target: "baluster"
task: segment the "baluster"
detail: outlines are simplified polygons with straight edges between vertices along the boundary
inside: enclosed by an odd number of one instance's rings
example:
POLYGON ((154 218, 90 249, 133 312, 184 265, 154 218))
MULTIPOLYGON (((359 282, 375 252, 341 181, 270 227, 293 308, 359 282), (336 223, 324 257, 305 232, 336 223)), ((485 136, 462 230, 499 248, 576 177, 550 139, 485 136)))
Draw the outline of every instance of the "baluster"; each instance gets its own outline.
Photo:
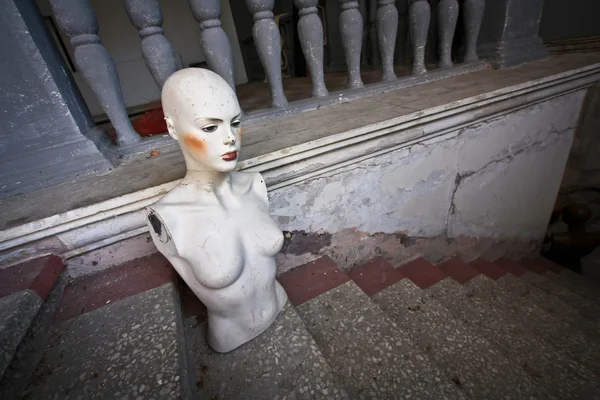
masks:
POLYGON ((163 34, 162 23, 162 15, 159 3, 159 0, 125 0, 125 7, 130 20, 134 26, 138 29, 141 40, 141 47, 143 56, 146 64, 159 88, 161 89, 166 79, 178 69, 177 65, 175 52, 171 44, 163 34))
POLYGON ((323 59, 323 29, 322 22, 318 14, 318 0, 294 0, 294 4, 299 10, 298 34, 304 56, 309 68, 313 88, 312 92, 313 96, 321 97, 329 95, 324 82, 323 59))
POLYGON ((353 0, 338 0, 341 8, 340 21, 340 27, 342 39, 348 71, 348 89, 363 88, 363 83, 360 74, 360 60, 363 36, 363 18, 358 8, 360 2, 353 0))
POLYGON ((453 66, 453 63, 451 57, 453 41, 459 12, 457 0, 440 0, 438 6, 439 33, 440 41, 440 59, 439 68, 449 68, 453 66))
POLYGON ((430 6, 427 0, 411 0, 412 2, 409 8, 409 26, 413 49, 413 75, 420 75, 427 72, 424 61, 425 49, 431 16, 430 11, 430 6))
POLYGON ((136 142, 141 139, 134 130, 128 117, 115 64, 107 49, 102 45, 98 32, 98 22, 89 0, 50 0, 50 4, 59 26, 69 38, 74 48, 74 56, 76 66, 94 93, 102 108, 110 120, 117 133, 119 145, 128 145, 136 142))
POLYGON ((203 53, 209 68, 220 76, 235 90, 235 86, 232 51, 230 42, 228 37, 222 28, 220 19, 221 13, 219 0, 188 0, 190 8, 194 17, 199 23, 201 30, 201 42, 203 53))
POLYGON ((379 46, 382 62, 382 81, 391 81, 397 78, 394 71, 394 54, 398 25, 398 11, 395 5, 395 0, 379 0, 377 14, 377 33, 379 46))
POLYGON ((272 100, 273 107, 285 107, 288 103, 283 91, 281 68, 281 42, 280 33, 278 28, 274 21, 274 16, 272 11, 274 4, 274 0, 246 0, 246 4, 253 17, 254 22, 253 31, 253 38, 271 90, 272 100))
POLYGON ((484 12, 485 4, 485 0, 465 0, 464 7, 465 14, 466 48, 464 63, 469 63, 478 61, 477 48, 477 43, 484 12))

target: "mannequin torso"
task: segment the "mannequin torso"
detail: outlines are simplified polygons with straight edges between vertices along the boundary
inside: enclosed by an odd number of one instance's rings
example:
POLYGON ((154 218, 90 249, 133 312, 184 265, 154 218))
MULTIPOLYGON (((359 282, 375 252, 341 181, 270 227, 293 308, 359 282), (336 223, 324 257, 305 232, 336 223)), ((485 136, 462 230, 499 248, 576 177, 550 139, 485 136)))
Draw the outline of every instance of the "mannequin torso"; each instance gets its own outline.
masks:
POLYGON ((274 320, 285 304, 287 297, 283 289, 275 279, 276 267, 273 256, 280 251, 283 244, 283 233, 269 215, 266 187, 259 173, 231 172, 229 182, 225 182, 218 191, 208 192, 189 179, 184 179, 175 189, 149 208, 149 220, 151 234, 160 251, 167 256, 184 280, 208 309, 209 342, 216 351, 225 352, 240 345, 263 332, 274 320), (160 229, 156 225, 156 217, 160 223, 160 229))

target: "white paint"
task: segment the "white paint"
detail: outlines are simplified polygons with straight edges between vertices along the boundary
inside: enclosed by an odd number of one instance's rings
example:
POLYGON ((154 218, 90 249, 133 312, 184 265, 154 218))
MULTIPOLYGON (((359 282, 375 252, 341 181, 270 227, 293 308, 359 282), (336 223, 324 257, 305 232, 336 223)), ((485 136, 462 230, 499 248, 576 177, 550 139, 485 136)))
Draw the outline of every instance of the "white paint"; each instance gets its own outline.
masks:
MULTIPOLYGON (((99 24, 99 36, 115 62, 120 81, 126 107, 134 107, 160 100, 160 92, 142 56, 138 32, 128 19, 123 0, 90 0, 99 24)), ((200 29, 190 10, 187 0, 162 0, 161 5, 163 16, 163 28, 166 36, 173 46, 182 65, 186 67, 193 63, 205 61, 200 42, 200 29)), ((222 14, 221 16, 222 26, 230 41, 233 52, 235 80, 238 85, 248 81, 231 9, 228 0, 220 0, 222 14)), ((100 115, 104 113, 94 94, 79 71, 72 74, 92 115, 100 115)), ((48 0, 36 0, 44 16, 52 15, 48 0)), ((73 49, 68 38, 61 31, 61 37, 70 56, 74 60, 73 49)))
POLYGON ((271 194, 273 215, 279 220, 284 230, 305 230, 335 233, 348 228, 355 228, 360 231, 392 233, 405 231, 418 236, 435 236, 444 232, 456 168, 456 139, 451 136, 447 140, 440 142, 432 147, 419 143, 412 146, 353 164, 314 179, 273 190, 271 194), (297 199, 301 193, 306 193, 304 201, 291 204, 288 199, 297 199))
POLYGON ((317 196, 317 197, 314 201, 314 206, 317 208, 322 208, 326 207, 329 208, 333 208, 337 207, 338 196, 342 193, 342 182, 336 181, 325 185, 317 196))
POLYGON ((235 94, 224 79, 211 71, 199 69, 184 69, 173 74, 165 83, 162 94, 162 102, 170 135, 179 142, 188 169, 182 181, 166 195, 148 208, 148 224, 151 236, 158 249, 170 262, 185 282, 207 308, 208 320, 207 342, 217 352, 228 352, 258 336, 272 324, 287 301, 287 296, 283 288, 275 279, 276 271, 275 256, 283 247, 283 233, 270 217, 266 186, 260 174, 235 171, 241 141, 239 119, 241 111, 235 94))
POLYGON ((467 235, 472 236, 493 236, 530 239, 544 237, 550 214, 554 206, 584 97, 586 91, 580 91, 514 112, 509 118, 498 118, 476 129, 468 129, 460 139, 463 144, 459 152, 458 173, 465 176, 457 187, 454 199, 455 211, 449 222, 449 236, 467 235))
MULTIPOLYGON (((360 196, 340 205, 356 207, 361 226, 368 232, 390 232, 412 226, 414 235, 431 235, 445 230, 446 224, 441 215, 449 211, 448 188, 452 187, 456 174, 450 161, 465 158, 459 165, 461 172, 477 170, 493 159, 499 161, 510 152, 525 148, 549 135, 551 122, 561 130, 572 123, 565 117, 576 115, 581 94, 569 95, 587 87, 600 79, 600 63, 450 103, 434 109, 423 110, 401 117, 313 141, 238 163, 241 170, 260 171, 269 183, 271 210, 284 228, 311 229, 326 226, 338 229, 352 224, 352 220, 322 223, 313 213, 298 220, 290 211, 304 208, 318 192, 296 191, 291 198, 280 188, 318 187, 318 181, 340 182, 343 190, 347 181, 353 179, 350 170, 360 168, 364 176, 364 187, 358 193, 369 191, 374 187, 383 194, 383 201, 378 219, 367 219, 360 196), (540 122, 539 116, 532 117, 526 131, 518 129, 501 130, 501 125, 514 126, 515 120, 522 124, 528 113, 519 111, 528 107, 537 112, 536 105, 564 97, 564 102, 540 122), (457 140, 457 153, 451 155, 452 140, 457 140), (393 194, 396 190, 410 194, 396 199, 393 194), (386 184, 378 186, 376 178, 386 176, 386 184), (397 177, 394 170, 401 174, 404 169, 411 172, 397 177), (346 173, 346 180, 334 176, 346 173), (428 156, 426 151, 434 151, 435 157, 428 156), (503 121, 504 116, 513 123, 503 121)), ((70 249, 68 255, 78 250, 77 238, 80 231, 85 240, 80 252, 101 246, 116 235, 137 236, 137 229, 146 229, 144 217, 132 223, 129 216, 151 204, 176 185, 177 181, 122 196, 0 232, 0 261, 6 262, 35 254, 60 253, 60 249, 70 249), (86 227, 106 220, 114 220, 109 224, 98 224, 91 231, 86 227), (64 240, 75 240, 64 244, 56 239, 59 233, 64 240)), ((469 230, 459 231, 452 219, 450 234, 463 234, 469 230)), ((472 234, 482 234, 482 228, 472 225, 472 234)), ((477 218, 466 218, 463 224, 475 224, 477 218)), ((568 144, 563 144, 560 157, 568 153, 568 144)), ((545 157, 544 149, 540 147, 541 157, 545 157)))

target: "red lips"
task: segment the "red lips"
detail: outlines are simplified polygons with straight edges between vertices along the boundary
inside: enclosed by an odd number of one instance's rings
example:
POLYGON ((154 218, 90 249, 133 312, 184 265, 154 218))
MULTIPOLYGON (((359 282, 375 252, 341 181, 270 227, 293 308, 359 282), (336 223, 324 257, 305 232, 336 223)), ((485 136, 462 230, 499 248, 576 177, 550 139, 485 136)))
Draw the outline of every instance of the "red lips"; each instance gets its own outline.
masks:
POLYGON ((227 153, 226 153, 221 156, 222 160, 227 161, 233 161, 237 159, 237 152, 235 151, 227 153))

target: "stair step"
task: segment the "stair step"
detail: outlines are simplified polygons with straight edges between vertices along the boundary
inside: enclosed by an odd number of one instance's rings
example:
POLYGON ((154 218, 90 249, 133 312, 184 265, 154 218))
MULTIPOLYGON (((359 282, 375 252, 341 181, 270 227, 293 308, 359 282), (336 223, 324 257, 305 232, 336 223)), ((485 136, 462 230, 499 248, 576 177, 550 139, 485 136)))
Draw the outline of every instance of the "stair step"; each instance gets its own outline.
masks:
POLYGON ((181 350, 178 342, 183 333, 181 322, 178 317, 179 307, 175 284, 169 283, 130 297, 61 323, 53 328, 42 359, 38 365, 22 397, 29 399, 74 399, 135 398, 139 396, 146 398, 182 398, 184 392, 182 375, 180 370, 181 350))
POLYGON ((0 379, 9 366, 16 352, 34 321, 41 307, 56 281, 64 268, 64 264, 60 258, 55 256, 49 256, 32 260, 11 267, 0 269, 0 379))
POLYGON ((470 266, 478 271, 482 274, 493 280, 496 280, 509 273, 501 267, 493 263, 491 263, 483 259, 479 258, 469 263, 470 266))
MULTIPOLYGON (((424 353, 413 343, 399 326, 387 317, 366 294, 326 257, 317 262, 325 267, 328 273, 337 276, 337 285, 300 304, 296 304, 298 312, 329 364, 344 386, 351 398, 388 398, 392 399, 411 398, 464 398, 462 391, 427 359, 424 353)), ((325 277, 309 266, 293 269, 282 282, 320 280, 325 277)))
POLYGON ((281 399, 310 399, 314 398, 331 399, 350 399, 333 373, 330 367, 292 305, 288 303, 275 322, 270 328, 258 337, 229 353, 219 354, 210 349, 206 340, 206 321, 197 322, 195 318, 186 319, 186 335, 196 368, 195 383, 199 397, 204 399, 262 399, 266 400, 281 399))
POLYGON ((556 282, 568 288, 568 289, 581 296, 597 303, 600 302, 600 285, 597 283, 573 271, 563 267, 543 257, 540 257, 534 260, 529 261, 529 265, 534 264, 542 266, 547 271, 544 275, 556 282))
POLYGON ((477 270, 468 266, 459 260, 455 259, 452 259, 436 266, 446 275, 449 276, 458 282, 462 284, 466 283, 480 274, 477 270))
POLYGON ((520 320, 510 307, 506 305, 493 288, 496 282, 483 275, 479 275, 463 285, 450 278, 444 279, 426 290, 428 296, 436 300, 445 307, 460 321, 501 350, 510 361, 528 372, 533 379, 550 397, 576 399, 588 399, 592 396, 600 396, 600 386, 595 375, 538 337, 529 327, 528 321, 520 320))
POLYGON ((446 275, 438 268, 434 266, 426 260, 422 258, 420 258, 400 267, 400 272, 422 289, 426 289, 446 278, 446 275))
POLYGON ((179 279, 177 274, 168 261, 158 252, 149 256, 133 260, 93 275, 76 280, 67 286, 54 318, 54 323, 59 323, 118 301, 160 286, 169 282, 175 283, 179 279))
POLYGON ((183 327, 177 287, 179 282, 176 274, 161 254, 151 256, 132 261, 95 275, 84 277, 69 284, 65 289, 62 299, 54 317, 46 345, 25 390, 21 392, 23 399, 47 399, 138 398, 190 398, 191 393, 188 376, 183 327))
POLYGON ((544 397, 527 373, 521 368, 513 364, 494 346, 485 339, 456 319, 437 301, 425 296, 425 292, 409 280, 405 279, 383 290, 372 297, 379 307, 410 335, 411 339, 418 343, 432 361, 445 370, 447 376, 460 384, 462 389, 471 397, 477 399, 494 399, 544 397))
POLYGON ((2 376, 9 365, 18 347, 35 317, 42 303, 40 297, 30 290, 26 290, 1 298, 0 301, 0 342, 2 345, 0 349, 0 372, 2 376))
POLYGON ((53 287, 40 307, 27 332, 17 349, 8 367, 0 380, 0 399, 9 399, 14 398, 16 393, 21 393, 24 388, 28 385, 29 379, 42 356, 43 351, 45 347, 51 324, 58 305, 62 297, 68 278, 66 273, 62 273, 55 282, 53 287))
MULTIPOLYGON (((579 314, 595 323, 598 328, 600 328, 600 304, 578 294, 569 287, 571 284, 555 275, 557 279, 552 279, 554 272, 547 272, 541 275, 529 270, 529 273, 523 274, 521 278, 536 287, 553 295, 557 296, 563 301, 578 310, 579 314)), ((525 264, 530 266, 530 263, 525 264)))
MULTIPOLYGON (((564 355, 571 358, 592 372, 600 374, 600 360, 597 356, 600 352, 600 345, 564 321, 556 318, 546 312, 534 302, 523 302, 518 296, 514 296, 515 287, 522 285, 521 279, 526 281, 530 278, 542 278, 533 272, 527 272, 519 278, 511 274, 506 275, 496 281, 494 285, 488 285, 486 295, 495 298, 507 307, 516 319, 526 324, 529 329, 564 355)), ((518 264, 505 259, 503 267, 509 263, 518 264)))
MULTIPOLYGON (((516 296, 515 301, 521 304, 534 304, 542 309, 557 320, 565 323, 572 329, 579 333, 584 335, 590 340, 597 342, 600 340, 600 333, 594 323, 579 315, 578 310, 565 302, 559 297, 549 292, 532 285, 520 279, 512 279, 511 284, 504 287, 516 296)), ((492 263, 480 259, 475 262, 469 263, 469 266, 486 270, 486 264, 491 268, 503 269, 492 263)), ((507 273, 505 271, 502 277, 507 273)))

